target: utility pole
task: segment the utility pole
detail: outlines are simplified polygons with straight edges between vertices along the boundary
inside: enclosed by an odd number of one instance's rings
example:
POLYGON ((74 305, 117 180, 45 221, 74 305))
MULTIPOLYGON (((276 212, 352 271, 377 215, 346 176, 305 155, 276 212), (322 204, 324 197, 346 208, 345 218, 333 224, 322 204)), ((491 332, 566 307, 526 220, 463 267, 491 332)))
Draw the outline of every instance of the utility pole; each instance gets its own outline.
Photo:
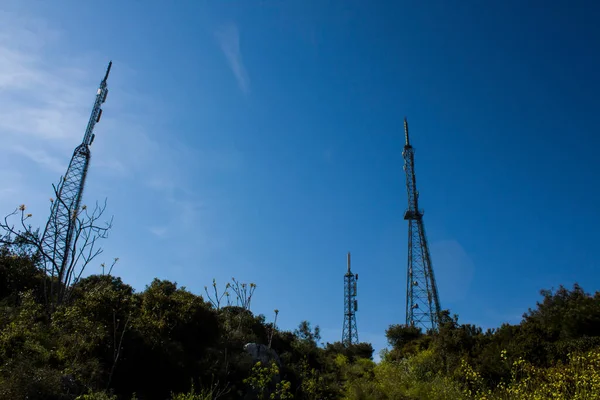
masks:
POLYGON ((354 344, 358 344, 358 334, 356 322, 356 313, 358 309, 358 303, 356 299, 357 295, 357 286, 358 274, 354 275, 351 271, 351 259, 350 252, 347 253, 347 272, 344 276, 344 323, 342 337, 342 343, 346 346, 354 344))
POLYGON ((418 204, 419 193, 416 187, 416 177, 414 167, 414 150, 410 143, 409 138, 408 124, 405 117, 404 121, 405 137, 405 144, 403 153, 408 199, 408 208, 403 218, 408 221, 409 228, 408 233, 408 260, 407 283, 406 314, 406 324, 434 330, 438 329, 440 310, 440 303, 423 222, 423 211, 419 209, 418 204))

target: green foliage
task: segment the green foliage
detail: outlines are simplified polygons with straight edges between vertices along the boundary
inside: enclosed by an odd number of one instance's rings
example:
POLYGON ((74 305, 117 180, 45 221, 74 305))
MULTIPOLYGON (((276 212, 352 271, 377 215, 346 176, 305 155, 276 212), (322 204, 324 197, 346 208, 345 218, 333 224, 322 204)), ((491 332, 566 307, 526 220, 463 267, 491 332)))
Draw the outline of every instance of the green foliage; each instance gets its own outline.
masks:
POLYGON ((2 308, 2 328, 0 332, 0 399, 24 398, 39 399, 50 397, 59 398, 62 389, 61 378, 61 373, 55 369, 51 368, 52 363, 56 362, 59 357, 54 349, 56 343, 53 339, 51 327, 46 323, 42 305, 37 303, 31 291, 20 294, 18 301, 21 305, 17 308, 2 308))
POLYGON ((311 327, 310 322, 306 321, 302 321, 294 332, 300 341, 306 344, 310 347, 317 347, 321 339, 320 332, 320 327, 315 325, 314 331, 311 327))
POLYGON ((86 394, 77 397, 76 400, 117 400, 117 396, 112 395, 108 394, 105 392, 92 392, 94 393, 86 394))
POLYGON ((505 325, 486 332, 476 326, 459 323, 458 317, 444 310, 438 332, 424 332, 411 326, 391 325, 385 333, 391 348, 383 353, 381 363, 372 362, 373 349, 369 342, 346 346, 339 342, 321 345, 320 328, 303 320, 294 332, 278 330, 261 315, 254 315, 249 308, 255 286, 234 281, 227 289, 241 297, 237 305, 212 298, 209 302, 172 282, 156 279, 139 294, 117 277, 106 275, 85 277, 70 288, 70 301, 54 307, 50 313, 44 301, 44 278, 38 268, 34 254, 4 247, 0 252, 0 399, 101 400, 121 400, 134 398, 139 400, 290 399, 306 400, 327 399, 491 399, 594 398, 600 390, 600 294, 588 295, 577 285, 571 290, 542 291, 542 299, 535 309, 528 311, 519 325, 505 325), (280 356, 278 361, 264 364, 253 359, 243 348, 248 343, 267 345, 280 356))
POLYGON ((249 396, 254 399, 260 400, 273 399, 292 399, 294 395, 290 394, 291 386, 290 382, 285 380, 279 381, 279 369, 274 362, 269 365, 263 366, 259 360, 252 368, 250 376, 242 381, 249 387, 249 396))
POLYGON ((14 306, 17 305, 18 294, 22 292, 32 291, 35 297, 41 301, 43 293, 43 274, 38 268, 33 258, 12 252, 8 247, 4 246, 0 248, 0 298, 3 304, 14 306))
POLYGON ((593 296, 583 292, 585 291, 576 283, 571 291, 561 286, 555 292, 548 290, 542 290, 543 301, 537 305, 537 309, 529 311, 524 317, 527 324, 535 325, 542 331, 546 339, 555 341, 576 339, 581 337, 600 336, 600 292, 593 296), (563 318, 568 314, 570 318, 563 318))
POLYGON ((429 346, 429 341, 430 337, 424 335, 419 327, 404 325, 391 325, 386 331, 386 337, 390 346, 392 346, 392 350, 384 357, 388 360, 394 360, 398 361, 408 356, 413 355, 419 351, 425 349, 429 346))
POLYGON ((413 328, 401 325, 392 326, 385 332, 392 349, 384 354, 384 360, 373 369, 373 376, 351 376, 345 384, 346 399, 368 398, 447 399, 537 399, 560 398, 600 398, 600 335, 598 322, 600 317, 600 294, 588 295, 576 284, 571 291, 561 287, 556 291, 542 291, 543 300, 535 310, 530 310, 518 326, 504 325, 496 330, 484 332, 476 326, 458 323, 458 316, 450 317, 449 311, 444 313, 438 332, 422 334, 413 328))
POLYGON ((189 390, 190 379, 210 380, 214 363, 211 357, 211 350, 217 343, 219 335, 219 326, 216 314, 201 298, 170 282, 155 279, 142 293, 135 295, 132 301, 135 305, 131 318, 130 327, 123 339, 123 352, 114 374, 113 387, 121 392, 137 392, 140 397, 158 397, 167 398, 171 392, 182 393, 189 390))
POLYGON ((413 326, 405 325, 391 325, 385 332, 389 345, 393 347, 400 348, 419 338, 423 335, 421 328, 413 326))
POLYGON ((200 391, 200 393, 196 393, 193 383, 189 392, 185 393, 172 394, 171 400, 213 400, 214 396, 214 390, 210 388, 205 388, 200 391))
MULTIPOLYGON (((308 322, 301 323, 296 333, 279 331, 261 315, 255 316, 249 309, 251 296, 256 286, 244 284, 234 280, 235 291, 246 297, 241 306, 230 305, 217 309, 198 296, 171 282, 156 279, 139 294, 118 278, 108 275, 93 275, 80 280, 70 288, 70 302, 54 307, 50 314, 38 292, 44 289, 32 255, 17 255, 6 249, 0 256, 0 276, 5 276, 0 309, 0 398, 59 399, 129 398, 135 392, 140 400, 172 398, 207 398, 240 399, 250 390, 261 390, 261 373, 268 373, 269 383, 261 393, 268 398, 286 399, 339 398, 341 389, 338 369, 334 361, 337 351, 319 348, 320 334, 318 327, 312 328, 308 322), (275 365, 259 371, 244 346, 249 343, 269 344, 284 361, 281 367, 275 365)), ((343 350, 352 358, 371 357, 373 348, 367 343, 343 350)))

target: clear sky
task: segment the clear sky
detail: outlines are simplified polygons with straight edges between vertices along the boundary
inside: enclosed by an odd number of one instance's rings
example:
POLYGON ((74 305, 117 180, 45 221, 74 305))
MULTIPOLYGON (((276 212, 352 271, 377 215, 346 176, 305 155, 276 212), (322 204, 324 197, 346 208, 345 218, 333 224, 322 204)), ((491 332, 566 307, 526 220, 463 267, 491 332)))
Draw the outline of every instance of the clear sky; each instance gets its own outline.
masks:
MULTIPOLYGON (((24 202, 40 226, 47 217, 51 186, 65 170, 74 147, 81 141, 97 87, 109 60, 114 62, 102 121, 97 126, 84 203, 108 197, 108 213, 114 216, 114 227, 100 262, 121 257, 115 272, 139 291, 155 277, 172 280, 198 294, 215 278, 223 286, 231 277, 258 284, 252 309, 271 318, 273 309, 280 309, 279 327, 293 330, 302 319, 321 326, 324 341, 340 340, 343 317, 343 281, 347 250, 352 252, 353 268, 359 275, 358 337, 380 349, 385 345, 384 331, 390 324, 404 322, 407 238, 405 177, 402 170, 403 117, 408 116, 415 151, 417 180, 442 306, 459 315, 462 321, 489 327, 518 322, 522 313, 539 299, 539 290, 580 282, 588 292, 600 289, 600 264, 597 258, 600 233, 599 138, 600 9, 596 2, 501 1, 409 2, 253 0, 176 1, 47 1, 7 0, 0 5, 0 208, 6 213, 24 202)), ((88 272, 101 272, 95 263, 88 272)))

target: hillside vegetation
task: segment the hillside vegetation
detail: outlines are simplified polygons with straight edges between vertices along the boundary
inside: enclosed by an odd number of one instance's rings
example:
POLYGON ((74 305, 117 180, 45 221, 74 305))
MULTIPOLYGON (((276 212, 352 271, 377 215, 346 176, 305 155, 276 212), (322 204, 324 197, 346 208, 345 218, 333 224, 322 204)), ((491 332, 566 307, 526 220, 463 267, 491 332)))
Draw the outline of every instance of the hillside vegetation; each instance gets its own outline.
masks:
POLYGON ((50 281, 40 269, 35 255, 18 246, 6 245, 0 250, 0 399, 171 399, 184 400, 207 399, 600 399, 600 292, 589 296, 578 286, 542 292, 542 300, 525 314, 519 326, 506 325, 484 332, 479 327, 460 323, 456 317, 445 311, 439 332, 434 334, 402 325, 392 325, 386 332, 391 350, 383 351, 381 363, 372 362, 372 345, 364 343, 346 348, 340 343, 321 345, 318 328, 305 321, 293 332, 277 330, 263 315, 254 315, 249 308, 254 285, 233 281, 219 293, 216 284, 201 297, 172 282, 155 279, 139 294, 120 279, 107 274, 86 277, 73 284, 69 300, 50 308, 45 294, 50 281), (243 348, 248 343, 270 344, 279 357, 278 363, 256 362, 243 348))

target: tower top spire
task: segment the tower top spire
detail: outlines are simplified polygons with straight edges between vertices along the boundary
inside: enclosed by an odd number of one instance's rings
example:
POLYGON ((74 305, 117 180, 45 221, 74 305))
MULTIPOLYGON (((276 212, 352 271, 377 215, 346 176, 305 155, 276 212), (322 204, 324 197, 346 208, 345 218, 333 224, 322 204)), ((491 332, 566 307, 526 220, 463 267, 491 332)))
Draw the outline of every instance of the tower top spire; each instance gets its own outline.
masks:
POLYGON ((405 116, 404 118, 404 125, 405 139, 405 143, 406 141, 405 147, 409 147, 410 145, 409 138, 409 134, 407 118, 405 116))
POLYGON ((351 273, 351 255, 349 251, 347 254, 347 269, 348 273, 351 273))
POLYGON ((103 80, 103 82, 106 82, 108 78, 112 65, 112 60, 111 60, 108 65, 107 70, 105 76, 103 80))

